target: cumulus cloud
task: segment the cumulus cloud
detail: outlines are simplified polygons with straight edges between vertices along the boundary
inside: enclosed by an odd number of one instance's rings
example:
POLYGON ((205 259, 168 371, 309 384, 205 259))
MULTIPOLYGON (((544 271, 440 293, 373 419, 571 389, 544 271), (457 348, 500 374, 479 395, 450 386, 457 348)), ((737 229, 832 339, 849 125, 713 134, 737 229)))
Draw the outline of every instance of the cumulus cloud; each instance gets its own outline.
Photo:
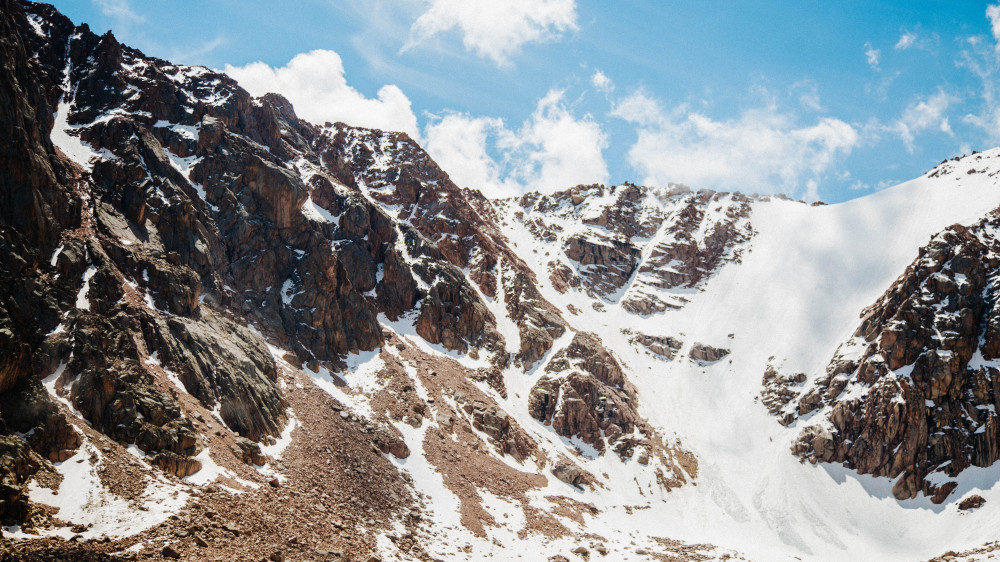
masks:
POLYGON ((512 177, 505 177, 503 167, 488 153, 490 141, 505 130, 502 119, 486 117, 474 117, 464 114, 450 114, 425 127, 425 147, 439 165, 448 172, 454 182, 462 186, 478 188, 489 196, 504 197, 516 195, 521 192, 521 187, 512 177))
POLYGON ((879 49, 874 49, 870 42, 866 42, 864 46, 865 46, 865 54, 867 62, 872 69, 879 70, 879 65, 881 53, 879 49))
POLYGON ((480 56, 491 59, 499 65, 510 64, 510 57, 517 53, 527 43, 550 40, 569 30, 576 30, 576 0, 430 0, 430 7, 417 18, 411 27, 409 40, 404 50, 422 43, 439 34, 458 29, 461 34, 464 47, 480 56))
POLYGON ((918 99, 906 107, 900 117, 889 126, 890 130, 896 132, 904 142, 909 152, 913 152, 915 135, 921 132, 933 129, 937 129, 949 135, 952 133, 946 113, 950 105, 958 99, 942 90, 924 99, 918 99))
POLYGON ((594 72, 591 78, 591 84, 599 90, 605 93, 609 93, 613 91, 615 86, 612 80, 600 70, 594 72))
POLYGON ((480 189, 487 195, 497 197, 517 195, 529 191, 553 192, 579 184, 607 182, 609 175, 603 153, 607 145, 607 135, 589 115, 577 119, 566 105, 563 91, 553 90, 540 100, 530 118, 516 128, 509 127, 501 119, 471 116, 466 114, 450 114, 427 126, 425 130, 427 152, 448 172, 457 184, 480 189))
POLYGON ((341 58, 336 52, 328 50, 315 50, 297 55, 283 67, 272 67, 262 62, 256 62, 241 66, 226 65, 224 71, 235 79, 252 95, 259 96, 272 92, 285 96, 293 105, 297 115, 311 122, 318 123, 341 121, 351 125, 405 132, 415 138, 419 138, 417 120, 412 110, 410 100, 396 85, 386 85, 379 90, 375 98, 368 98, 347 83, 345 71, 341 58))
POLYGON ((791 116, 779 112, 774 104, 743 112, 739 118, 721 121, 693 111, 682 105, 669 112, 642 90, 619 101, 612 114, 636 125, 638 137, 629 152, 629 163, 643 175, 643 182, 654 185, 681 182, 704 188, 767 192, 784 191, 802 196, 817 197, 820 179, 831 170, 839 158, 846 156, 859 142, 860 136, 853 126, 834 118, 821 118, 813 125, 799 126, 791 116))
POLYGON ((995 41, 997 41, 996 49, 1000 51, 1000 4, 988 6, 986 10, 986 16, 990 23, 991 27, 991 32, 995 41))

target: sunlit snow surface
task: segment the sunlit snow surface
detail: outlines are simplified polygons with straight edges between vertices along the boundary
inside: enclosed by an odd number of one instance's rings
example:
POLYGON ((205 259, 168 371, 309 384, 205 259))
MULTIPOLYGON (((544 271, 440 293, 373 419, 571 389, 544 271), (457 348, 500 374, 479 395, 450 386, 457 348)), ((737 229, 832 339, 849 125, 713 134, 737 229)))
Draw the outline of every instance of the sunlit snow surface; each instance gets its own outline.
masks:
MULTIPOLYGON (((112 493, 102 486, 97 471, 103 459, 99 450, 88 441, 81 446, 76 454, 63 462, 54 463, 55 470, 63 477, 57 491, 42 487, 32 480, 28 487, 28 496, 34 502, 57 508, 56 517, 73 524, 82 524, 88 528, 80 533, 84 539, 104 536, 123 537, 138 533, 163 521, 184 506, 188 498, 188 492, 178 485, 171 483, 155 472, 151 472, 145 493, 139 504, 130 502, 112 493)), ((70 527, 57 527, 40 531, 41 534, 69 538, 75 534, 70 527)), ((5 528, 5 535, 10 538, 31 538, 35 536, 13 528, 5 528)))
MULTIPOLYGON (((597 332, 625 363, 629 378, 639 388, 640 412, 668 435, 677 435, 701 463, 697 485, 675 490, 651 508, 607 523, 628 528, 657 528, 657 534, 694 543, 706 542, 737 550, 754 559, 879 560, 915 560, 992 541, 1000 524, 1000 468, 972 469, 962 474, 957 491, 944 506, 934 506, 924 498, 900 502, 891 495, 892 480, 855 475, 842 467, 801 464, 788 450, 800 427, 784 428, 755 400, 768 359, 773 354, 784 372, 821 373, 839 344, 849 339, 859 323, 859 314, 892 284, 932 235, 954 223, 973 223, 1000 204, 1000 186, 987 173, 965 174, 970 166, 1000 170, 999 150, 993 150, 955 164, 953 173, 936 178, 923 177, 870 196, 838 205, 814 207, 780 199, 754 203, 750 220, 756 232, 739 265, 727 264, 683 309, 642 318, 605 302, 606 312, 595 312, 580 293, 559 294, 548 284, 546 248, 519 223, 510 220, 503 230, 538 274, 544 296, 565 311, 569 303, 582 310, 579 316, 563 313, 576 328, 597 332), (678 337, 686 344, 673 362, 662 362, 630 344, 621 329, 678 337), (694 341, 732 349, 724 360, 704 367, 683 359, 694 341), (989 501, 973 514, 959 513, 954 502, 975 490, 989 501)), ((620 489, 594 494, 614 496, 620 489)), ((525 384, 511 394, 526 392, 525 384)))

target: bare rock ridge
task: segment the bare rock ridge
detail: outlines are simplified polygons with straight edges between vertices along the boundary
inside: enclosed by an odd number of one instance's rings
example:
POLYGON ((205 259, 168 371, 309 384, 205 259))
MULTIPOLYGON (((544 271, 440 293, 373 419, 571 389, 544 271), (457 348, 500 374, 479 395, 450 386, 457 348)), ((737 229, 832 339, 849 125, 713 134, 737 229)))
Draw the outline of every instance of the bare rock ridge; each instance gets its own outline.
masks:
POLYGON ((803 427, 794 451, 809 460, 843 463, 859 472, 897 479, 892 491, 898 499, 908 499, 922 492, 940 504, 956 486, 955 478, 969 466, 988 467, 1000 458, 1000 421, 996 413, 1000 398, 1000 370, 995 362, 1000 356, 1000 319, 995 286, 1000 272, 1000 241, 996 238, 1000 219, 995 212, 972 227, 954 225, 934 237, 891 288, 863 313, 862 321, 852 339, 844 343, 823 374, 788 403, 789 417, 819 410, 819 416, 829 422, 830 430, 812 423, 803 427))
MULTIPOLYGON (((501 234, 496 206, 478 192, 460 188, 405 134, 355 128, 341 123, 317 126, 298 119, 288 101, 274 94, 254 99, 227 76, 202 68, 174 65, 77 26, 49 6, 26 1, 1 0, 0 41, 7 62, 0 69, 0 126, 5 137, 0 174, 0 276, 0 451, 0 518, 6 524, 51 524, 26 501, 25 485, 37 471, 56 474, 53 464, 92 450, 91 463, 128 451, 175 480, 199 474, 223 448, 239 463, 261 466, 270 462, 262 450, 292 425, 287 372, 328 373, 335 385, 345 386, 349 355, 376 354, 384 368, 368 376, 387 385, 365 397, 379 408, 366 420, 338 405, 335 417, 360 428, 372 450, 405 459, 412 452, 393 424, 447 426, 426 447, 463 447, 502 474, 512 471, 491 454, 537 465, 577 484, 589 480, 570 457, 583 448, 612 451, 624 461, 635 457, 665 491, 689 481, 697 474, 695 458, 653 430, 637 412, 637 395, 621 367, 594 335, 577 333, 568 349, 552 350, 570 328, 559 310, 541 295, 535 274, 501 234), (504 371, 532 369, 544 361, 549 365, 531 393, 532 401, 548 387, 554 405, 572 397, 572 409, 539 407, 529 412, 564 436, 566 454, 550 457, 495 397, 507 398, 504 371), (447 378, 421 366, 431 352, 411 350, 394 332, 411 330, 433 350, 477 362, 478 368, 459 367, 447 378), (450 379, 452 391, 441 394, 434 385, 450 379), (502 334, 498 314, 515 326, 502 334), (481 448, 480 433, 496 452, 481 448)), ((635 270, 636 251, 624 245, 623 277, 635 270)), ((445 468, 455 452, 424 452, 445 468)), ((546 480, 529 472, 516 474, 539 488, 546 480)), ((472 529, 490 516, 467 516, 472 529)))
POLYGON ((646 316, 684 307, 691 290, 703 286, 707 279, 725 263, 739 262, 745 245, 754 234, 749 218, 753 198, 737 193, 721 193, 705 190, 696 193, 683 186, 661 189, 626 184, 608 187, 601 185, 580 186, 549 195, 533 193, 505 202, 512 219, 524 225, 538 244, 546 248, 551 259, 547 265, 551 284, 560 294, 580 289, 590 297, 608 302, 620 302, 629 313, 646 316))

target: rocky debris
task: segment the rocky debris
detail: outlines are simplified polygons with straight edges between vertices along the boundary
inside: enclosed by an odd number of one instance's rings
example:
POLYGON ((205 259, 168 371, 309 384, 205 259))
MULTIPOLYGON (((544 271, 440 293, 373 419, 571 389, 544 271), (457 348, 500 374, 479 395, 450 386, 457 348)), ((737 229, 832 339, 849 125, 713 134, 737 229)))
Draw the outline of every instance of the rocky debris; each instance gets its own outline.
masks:
POLYGON ((893 494, 899 499, 908 499, 922 493, 938 503, 945 500, 957 483, 949 481, 970 466, 990 466, 1000 458, 1000 422, 995 411, 1000 402, 1000 371, 988 363, 997 357, 997 295, 993 284, 1000 271, 1000 246, 995 233, 1000 220, 993 214, 971 227, 955 225, 933 237, 899 279, 877 302, 867 309, 853 338, 843 344, 817 383, 798 400, 799 415, 816 410, 833 425, 833 433, 816 448, 811 427, 805 427, 793 451, 804 458, 843 463, 863 474, 894 478, 893 494))
POLYGON ((646 348, 655 355, 667 361, 673 360, 677 352, 679 352, 684 343, 679 340, 669 336, 652 336, 641 333, 636 333, 629 339, 632 343, 640 345, 646 348))
POLYGON ((958 509, 962 511, 967 511, 977 509, 983 506, 987 502, 981 495, 973 495, 968 497, 959 502, 958 509))
POLYGON ((234 454, 244 463, 258 466, 262 466, 266 464, 267 460, 261 451, 260 444, 242 437, 238 437, 233 448, 234 454))
POLYGON ((701 364, 710 364, 718 361, 726 356, 731 352, 727 349, 714 347, 709 345, 696 342, 692 346, 689 352, 689 357, 693 360, 701 364))

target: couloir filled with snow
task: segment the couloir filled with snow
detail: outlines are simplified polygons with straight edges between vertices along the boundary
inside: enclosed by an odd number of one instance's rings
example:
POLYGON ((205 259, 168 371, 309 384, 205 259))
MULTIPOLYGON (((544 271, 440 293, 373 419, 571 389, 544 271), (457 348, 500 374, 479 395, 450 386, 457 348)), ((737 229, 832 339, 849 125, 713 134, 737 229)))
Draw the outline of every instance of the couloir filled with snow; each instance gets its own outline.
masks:
MULTIPOLYGON (((934 234, 953 223, 971 224, 1000 204, 1000 187, 993 176, 1000 167, 1000 149, 941 165, 946 173, 925 176, 872 195, 837 205, 811 206, 787 200, 754 201, 750 219, 755 232, 739 262, 725 264, 679 309, 642 317, 622 310, 620 300, 629 287, 605 299, 585 295, 580 289, 560 295, 548 281, 547 263, 562 252, 558 242, 544 243, 519 221, 507 219, 503 229, 511 244, 536 272, 543 295, 559 307, 574 329, 595 331, 620 359, 630 379, 639 389, 640 413, 665 434, 672 435, 697 456, 700 470, 695 484, 651 497, 640 494, 629 478, 613 478, 607 489, 580 494, 605 511, 591 530, 605 534, 640 532, 733 549, 753 559, 877 560, 914 560, 981 545, 994 537, 1000 518, 1000 470, 969 468, 959 479, 959 487, 944 505, 934 505, 925 498, 898 502, 891 493, 892 480, 859 475, 839 466, 803 464, 788 451, 802 421, 783 428, 758 401, 762 376, 770 357, 787 372, 821 373, 840 343, 851 337, 859 322, 859 313, 890 286, 934 234), (624 330, 681 339, 685 345, 673 361, 662 361, 629 341, 624 330), (695 341, 732 350, 728 356, 712 365, 687 360, 687 352, 695 341), (988 499, 985 507, 971 514, 957 511, 956 501, 974 492, 988 499), (619 506, 648 503, 651 508, 624 513, 619 506), (966 174, 967 167, 983 168, 980 173, 966 174), (600 300, 603 311, 590 306, 600 300)), ((511 396, 525 396, 533 375, 507 372, 511 396)), ((571 233, 581 225, 567 219, 562 230, 571 233)), ((526 425, 539 424, 530 418, 517 420, 526 425)), ((510 404, 513 415, 524 405, 510 404)), ((605 469, 584 465, 598 474, 605 469)))

